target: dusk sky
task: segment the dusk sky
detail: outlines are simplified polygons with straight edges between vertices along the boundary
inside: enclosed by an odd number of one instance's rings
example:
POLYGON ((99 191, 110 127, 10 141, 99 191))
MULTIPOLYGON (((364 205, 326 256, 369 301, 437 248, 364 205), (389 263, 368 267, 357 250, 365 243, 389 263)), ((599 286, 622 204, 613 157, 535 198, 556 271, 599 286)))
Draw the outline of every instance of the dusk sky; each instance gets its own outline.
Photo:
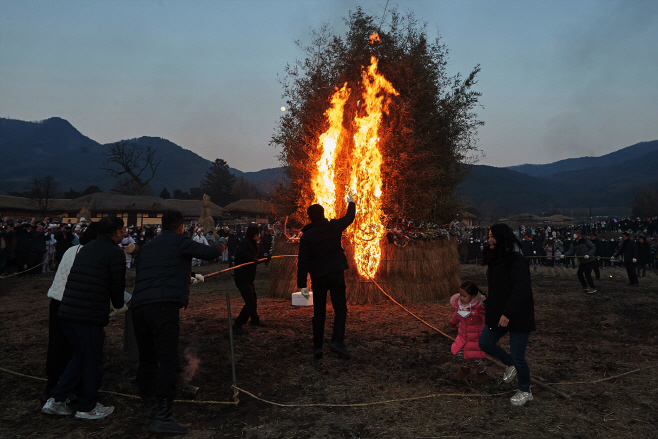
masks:
MULTIPOLYGON (((277 149, 268 145, 285 104, 279 79, 285 75, 285 66, 304 56, 294 41, 310 42, 309 30, 329 22, 340 35, 345 29, 341 19, 360 5, 368 15, 381 16, 387 1, 273 0, 253 1, 141 0, 128 1, 0 0, 0 117, 34 121, 56 116, 66 119, 83 134, 102 143, 143 136, 163 137, 208 159, 223 158, 233 167, 246 172, 279 166, 277 149)), ((599 156, 642 141, 658 140, 658 1, 575 1, 469 1, 410 0, 388 4, 413 13, 428 24, 429 37, 440 36, 450 50, 449 73, 467 75, 475 65, 482 64, 476 89, 483 93, 477 115, 487 124, 479 130, 478 146, 485 155, 478 163, 499 166, 551 162, 570 157, 599 156)))

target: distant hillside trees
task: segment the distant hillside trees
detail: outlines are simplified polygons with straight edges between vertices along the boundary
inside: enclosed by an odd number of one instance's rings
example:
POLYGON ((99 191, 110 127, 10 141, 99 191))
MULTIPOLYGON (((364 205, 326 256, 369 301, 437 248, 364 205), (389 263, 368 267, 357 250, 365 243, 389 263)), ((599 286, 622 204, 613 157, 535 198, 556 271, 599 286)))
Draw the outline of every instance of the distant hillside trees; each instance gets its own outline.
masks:
POLYGON ((632 206, 632 211, 634 216, 642 218, 650 218, 658 215, 658 189, 649 189, 638 192, 634 195, 632 206))
POLYGON ((235 197, 233 193, 233 187, 236 181, 236 177, 230 172, 228 164, 222 159, 217 158, 212 164, 201 183, 200 188, 203 194, 207 194, 213 203, 223 207, 235 201, 235 197))
POLYGON ((107 145, 103 162, 102 169, 108 172, 111 177, 122 177, 110 191, 130 195, 143 195, 152 194, 152 190, 147 187, 149 183, 155 176, 157 169, 161 162, 157 157, 157 149, 150 146, 143 146, 129 140, 124 140, 107 145))
POLYGON ((165 188, 163 188, 163 189, 159 196, 164 199, 171 199, 171 195, 167 189, 165 188))
POLYGON ((30 178, 27 186, 28 190, 25 194, 25 196, 33 201, 37 206, 42 216, 45 217, 50 203, 55 196, 57 191, 58 185, 53 176, 49 176, 34 178, 30 178))
POLYGON ((236 200, 247 199, 262 199, 263 195, 256 186, 247 180, 243 176, 239 176, 236 181, 232 188, 233 194, 236 200))

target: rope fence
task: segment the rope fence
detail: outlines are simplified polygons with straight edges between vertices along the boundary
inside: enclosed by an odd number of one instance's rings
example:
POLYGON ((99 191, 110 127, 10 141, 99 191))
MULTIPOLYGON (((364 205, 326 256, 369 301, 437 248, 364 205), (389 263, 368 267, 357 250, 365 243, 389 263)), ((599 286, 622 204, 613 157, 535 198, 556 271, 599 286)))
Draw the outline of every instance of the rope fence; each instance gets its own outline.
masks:
MULTIPOLYGON (((224 401, 190 400, 184 399, 175 401, 181 403, 204 404, 239 405, 239 393, 243 393, 257 400, 274 406, 290 408, 295 407, 361 407, 414 401, 440 397, 472 397, 489 398, 504 395, 513 391, 489 394, 467 393, 439 393, 396 399, 359 403, 332 404, 328 403, 285 404, 267 400, 237 386, 234 377, 233 392, 233 401, 224 401)), ((588 381, 549 383, 543 383, 531 377, 533 383, 568 400, 568 395, 548 385, 581 385, 594 384, 611 380, 653 368, 658 367, 658 365, 651 365, 609 377, 588 381)), ((394 299, 373 279, 374 284, 388 299, 425 325, 454 342, 454 338, 429 323, 405 307, 394 299)), ((205 275, 203 279, 225 273, 257 262, 250 262, 205 275)), ((0 367, 1 371, 18 376, 43 381, 47 379, 24 374, 0 367)), ((100 392, 132 399, 142 399, 139 396, 101 389, 100 392)), ((297 255, 278 255, 257 260, 261 262, 270 259, 288 257, 297 257, 297 255)), ((487 357, 492 363, 504 368, 504 364, 493 358, 487 357)), ((37 268, 40 264, 30 269, 37 268)))

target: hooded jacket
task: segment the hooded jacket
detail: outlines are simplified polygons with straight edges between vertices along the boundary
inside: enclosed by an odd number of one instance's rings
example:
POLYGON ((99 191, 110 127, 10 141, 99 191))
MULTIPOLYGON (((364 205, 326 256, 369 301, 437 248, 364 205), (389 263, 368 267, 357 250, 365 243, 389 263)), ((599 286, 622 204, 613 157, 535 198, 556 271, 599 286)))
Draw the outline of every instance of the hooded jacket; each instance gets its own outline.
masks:
POLYGON ((355 203, 349 203, 346 215, 338 219, 313 221, 302 229, 303 234, 300 240, 298 259, 297 286, 304 289, 307 285, 307 275, 311 274, 311 280, 319 279, 331 274, 349 269, 341 243, 342 233, 355 220, 356 207, 355 203))
POLYGON ((486 353, 479 349, 479 339, 485 323, 484 308, 484 301, 485 297, 479 293, 470 301, 470 315, 464 317, 459 314, 459 294, 453 295, 450 299, 450 304, 456 309, 449 323, 453 327, 458 327, 458 335, 451 347, 451 353, 456 354, 463 347, 463 355, 465 359, 486 357, 486 353))

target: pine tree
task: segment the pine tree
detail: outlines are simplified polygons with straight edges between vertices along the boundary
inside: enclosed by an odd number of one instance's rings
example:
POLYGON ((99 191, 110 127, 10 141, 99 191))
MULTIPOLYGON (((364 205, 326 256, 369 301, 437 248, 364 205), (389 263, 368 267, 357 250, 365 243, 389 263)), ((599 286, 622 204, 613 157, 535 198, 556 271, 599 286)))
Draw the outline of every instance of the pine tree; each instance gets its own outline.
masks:
POLYGON ((386 215, 448 221, 455 218, 461 205, 454 195, 458 185, 465 179, 476 148, 477 129, 483 124, 472 110, 479 105, 480 93, 473 90, 480 68, 478 64, 464 79, 458 74, 450 77, 446 70, 449 49, 439 40, 429 41, 425 27, 410 13, 402 17, 395 9, 383 26, 381 17, 371 17, 358 8, 345 19, 348 30, 345 35, 334 35, 328 25, 313 31, 311 44, 304 48, 307 57, 286 68, 287 76, 282 82, 288 110, 280 119, 278 130, 271 143, 282 148, 278 159, 286 165, 290 183, 282 199, 276 201, 303 213, 312 198, 309 178, 318 159, 317 139, 327 128, 325 113, 335 90, 347 83, 352 92, 345 106, 343 128, 348 131, 345 142, 349 149, 351 138, 349 119, 362 110, 361 72, 373 56, 379 60, 378 69, 399 93, 392 101, 387 114, 383 117, 380 132, 383 160, 382 171, 384 187, 382 203, 386 215), (376 32, 380 40, 373 43, 369 37, 376 32))
POLYGON ((217 158, 212 164, 206 175, 202 181, 200 186, 203 193, 208 195, 213 203, 223 207, 229 204, 235 200, 232 190, 236 177, 230 172, 228 164, 222 159, 217 158))
POLYGON ((163 188, 162 192, 160 194, 160 198, 167 199, 171 199, 171 196, 169 192, 166 188, 163 188))

